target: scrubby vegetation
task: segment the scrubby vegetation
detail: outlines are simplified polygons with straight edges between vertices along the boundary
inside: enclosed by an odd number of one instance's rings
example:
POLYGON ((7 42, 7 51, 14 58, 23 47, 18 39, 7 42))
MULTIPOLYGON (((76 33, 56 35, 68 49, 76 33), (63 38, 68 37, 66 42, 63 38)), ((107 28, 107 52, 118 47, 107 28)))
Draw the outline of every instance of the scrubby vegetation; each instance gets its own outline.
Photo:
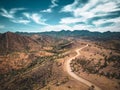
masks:
MULTIPOLYGON (((87 31, 81 31, 80 34, 77 30, 72 32, 70 31, 66 31, 62 30, 64 31, 52 33, 44 36, 45 33, 38 33, 40 34, 35 33, 31 34, 27 33, 22 33, 22 35, 18 35, 11 33, 7 33, 3 35, 2 34, 1 45, 0 68, 0 90, 40 90, 43 88, 48 89, 46 90, 51 90, 51 85, 52 83, 53 87, 59 88, 63 87, 69 89, 74 90, 81 85, 79 82, 79 84, 72 80, 68 75, 68 74, 62 69, 66 67, 63 67, 66 62, 66 60, 68 60, 76 55, 76 51, 75 53, 74 50, 80 48, 88 43, 88 47, 85 48, 80 51, 83 53, 80 53, 81 57, 73 60, 72 61, 70 65, 73 72, 77 74, 78 76, 82 73, 81 78, 83 74, 87 80, 86 76, 89 75, 90 78, 94 76, 98 76, 99 74, 100 79, 104 77, 101 76, 105 76, 104 78, 108 80, 113 79, 114 79, 116 83, 120 78, 120 62, 119 47, 120 43, 116 40, 117 41, 107 42, 110 36, 111 39, 113 35, 107 35, 107 38, 104 33, 98 33, 98 35, 97 36, 87 31), (6 51, 5 54, 2 55, 2 51, 6 51), (9 38, 4 37, 4 35, 8 37, 11 37, 9 38), (26 35, 27 34, 27 38, 24 34, 26 35), (100 38, 100 42, 98 41, 100 38), (109 44, 110 45, 105 44, 107 43, 109 44), (106 38, 106 41, 105 40, 104 38, 106 38), (49 37, 52 36, 54 37, 49 37), (80 39, 83 38, 85 39, 80 39)), ((94 86, 90 86, 88 90, 94 90, 94 86)), ((88 78, 89 81, 94 83, 94 79, 89 80, 88 78)), ((114 35, 118 35, 120 34, 114 33, 114 35)), ((101 81, 97 83, 97 84, 102 82, 101 81)), ((117 83, 120 85, 120 82, 117 83)), ((108 32, 106 33, 110 33, 112 32, 108 32)))
POLYGON ((107 58, 105 57, 104 63, 100 62, 102 61, 100 60, 96 63, 94 63, 93 59, 92 61, 88 60, 85 58, 77 58, 74 60, 72 60, 71 65, 72 70, 73 72, 77 72, 80 73, 81 71, 86 72, 89 74, 97 74, 101 76, 102 75, 108 77, 106 78, 111 78, 120 79, 120 70, 119 72, 120 68, 120 56, 111 56, 107 58), (107 70, 105 69, 108 68, 107 70), (112 69, 114 70, 111 70, 112 69))
POLYGON ((33 88, 37 85, 39 85, 39 88, 41 88, 48 84, 50 80, 51 80, 55 79, 57 74, 54 71, 55 58, 59 58, 59 55, 58 57, 56 56, 49 56, 47 57, 39 57, 31 63, 28 67, 18 70, 13 70, 10 72, 3 75, 0 75, 1 80, 0 83, 1 84, 0 89, 3 90, 33 90, 33 88))
MULTIPOLYGON (((53 80, 58 77, 57 73, 54 69, 55 64, 58 68, 58 65, 56 63, 56 59, 62 58, 65 56, 61 54, 65 51, 61 49, 56 49, 57 52, 53 52, 52 50, 50 51, 50 50, 48 51, 54 53, 52 54, 54 55, 50 56, 36 57, 35 55, 31 55, 31 58, 35 57, 33 61, 32 59, 32 63, 30 63, 27 67, 19 69, 20 70, 15 70, 13 69, 9 71, 10 72, 4 74, 0 74, 0 81, 1 87, 0 85, 0 90, 33 90, 33 88, 35 88, 39 87, 39 89, 45 86, 49 83, 49 81, 53 80)), ((68 80, 68 78, 66 78, 59 83, 61 84, 66 83, 68 80)))

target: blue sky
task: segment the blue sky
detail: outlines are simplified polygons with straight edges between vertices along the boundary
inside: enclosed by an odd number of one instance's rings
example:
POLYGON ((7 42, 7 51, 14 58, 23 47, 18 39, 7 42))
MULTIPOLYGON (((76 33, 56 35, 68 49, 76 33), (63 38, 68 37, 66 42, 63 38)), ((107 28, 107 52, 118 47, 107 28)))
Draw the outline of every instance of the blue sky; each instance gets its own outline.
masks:
POLYGON ((13 32, 19 31, 22 32, 39 32, 50 31, 55 30, 53 31, 66 30, 86 30, 103 32, 106 31, 120 31, 120 0, 1 0, 0 3, 0 32, 12 31, 13 32))

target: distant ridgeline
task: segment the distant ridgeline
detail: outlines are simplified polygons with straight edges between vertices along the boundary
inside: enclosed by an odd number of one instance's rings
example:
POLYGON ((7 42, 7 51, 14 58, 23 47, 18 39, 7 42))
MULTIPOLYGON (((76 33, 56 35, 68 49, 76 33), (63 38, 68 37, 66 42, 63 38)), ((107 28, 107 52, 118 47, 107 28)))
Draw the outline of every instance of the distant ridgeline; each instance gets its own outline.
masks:
POLYGON ((38 34, 42 35, 46 35, 54 37, 59 37, 57 38, 64 37, 71 37, 82 38, 86 39, 101 40, 116 39, 120 39, 120 32, 111 32, 109 31, 101 33, 102 32, 92 32, 85 30, 76 30, 72 31, 66 30, 63 30, 59 31, 55 31, 43 32, 39 33, 41 32, 36 33, 32 33, 22 32, 16 32, 17 34, 28 35, 38 34))

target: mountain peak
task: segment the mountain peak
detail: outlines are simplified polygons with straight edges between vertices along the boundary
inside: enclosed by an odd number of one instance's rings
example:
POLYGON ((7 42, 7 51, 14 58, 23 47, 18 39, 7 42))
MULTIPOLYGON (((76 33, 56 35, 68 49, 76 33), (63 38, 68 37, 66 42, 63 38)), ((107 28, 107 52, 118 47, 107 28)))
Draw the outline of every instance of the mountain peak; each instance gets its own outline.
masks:
POLYGON ((2 35, 9 36, 15 36, 16 34, 12 32, 8 31, 8 32, 2 34, 2 35))

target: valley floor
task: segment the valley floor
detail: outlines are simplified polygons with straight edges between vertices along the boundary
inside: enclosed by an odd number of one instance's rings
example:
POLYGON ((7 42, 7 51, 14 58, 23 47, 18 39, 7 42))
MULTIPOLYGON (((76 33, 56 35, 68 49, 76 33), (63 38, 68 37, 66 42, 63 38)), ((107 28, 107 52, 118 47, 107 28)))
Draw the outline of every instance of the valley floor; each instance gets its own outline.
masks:
POLYGON ((81 46, 80 44, 81 42, 79 43, 77 47, 71 50, 70 55, 64 58, 65 59, 61 59, 57 62, 62 63, 62 64, 61 68, 62 67, 64 71, 61 73, 67 76, 68 78, 69 76, 69 81, 64 84, 63 84, 56 86, 52 84, 49 85, 44 88, 43 90, 48 90, 46 89, 50 88, 50 90, 119 90, 120 88, 120 83, 119 85, 120 80, 118 79, 107 78, 106 76, 102 76, 97 74, 92 74, 85 72, 81 70, 79 71, 81 72, 73 71, 72 72, 71 62, 76 58, 86 57, 85 56, 87 57, 85 58, 97 58, 93 61, 96 62, 97 62, 96 59, 98 60, 103 57, 102 56, 98 54, 99 55, 94 55, 98 52, 102 52, 106 54, 109 54, 107 53, 111 51, 109 50, 103 49, 103 51, 100 51, 100 47, 88 41, 86 42, 82 42, 81 46), (94 54, 93 55, 93 56, 92 55, 89 57, 89 53, 88 55, 87 52, 90 53, 94 54), (93 85, 94 87, 95 88, 90 89, 93 85), (91 47, 92 49, 90 52, 91 47))
MULTIPOLYGON (((4 79, 2 82, 2 75, 0 78, 1 78, 0 87, 1 90, 120 90, 120 79, 118 78, 119 72, 119 68, 118 61, 109 61, 109 57, 112 56, 120 56, 120 54, 110 49, 103 48, 101 45, 96 44, 96 42, 94 42, 87 40, 77 39, 79 40, 75 41, 72 47, 65 49, 59 50, 59 52, 51 49, 39 52, 31 52, 29 56, 27 54, 23 54, 22 56, 26 56, 26 62, 29 58, 29 63, 32 63, 24 68, 23 68, 19 71, 15 71, 9 74, 4 75, 4 79), (45 56, 39 56, 43 54, 45 54, 45 56), (30 60, 34 58, 35 56, 34 60, 30 60)), ((14 54, 18 56, 18 53, 14 54)))

